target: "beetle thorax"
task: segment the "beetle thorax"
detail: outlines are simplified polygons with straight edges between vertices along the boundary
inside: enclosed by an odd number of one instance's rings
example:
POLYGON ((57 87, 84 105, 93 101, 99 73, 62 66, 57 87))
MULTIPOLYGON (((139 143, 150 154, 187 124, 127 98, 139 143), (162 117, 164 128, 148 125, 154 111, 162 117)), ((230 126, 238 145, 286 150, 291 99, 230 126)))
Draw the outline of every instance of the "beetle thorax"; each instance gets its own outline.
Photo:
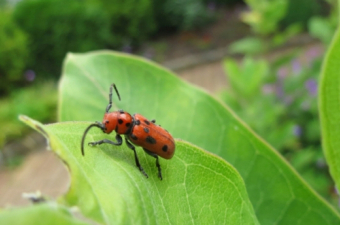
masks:
POLYGON ((103 120, 103 124, 105 128, 105 133, 110 133, 114 131, 118 134, 126 134, 130 132, 133 125, 133 120, 132 116, 128 113, 124 111, 115 111, 113 112, 105 113, 103 120))

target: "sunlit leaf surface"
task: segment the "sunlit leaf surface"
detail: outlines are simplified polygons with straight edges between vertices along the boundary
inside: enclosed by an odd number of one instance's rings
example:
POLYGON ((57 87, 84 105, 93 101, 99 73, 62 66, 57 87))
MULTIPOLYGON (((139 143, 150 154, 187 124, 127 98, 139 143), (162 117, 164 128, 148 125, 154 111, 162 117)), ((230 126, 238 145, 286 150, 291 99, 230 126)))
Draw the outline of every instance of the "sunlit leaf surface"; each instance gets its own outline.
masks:
MULTIPOLYGON (((246 188, 260 224, 340 224, 340 218, 337 212, 309 187, 289 164, 271 147, 253 132, 224 105, 205 92, 181 80, 169 71, 141 58, 109 51, 102 51, 86 54, 70 54, 66 57, 60 88, 59 117, 60 121, 101 121, 107 105, 109 87, 111 83, 116 83, 122 98, 121 102, 114 96, 113 110, 123 109, 132 113, 139 113, 150 119, 155 119, 175 137, 187 141, 213 153, 217 154, 233 165, 242 176, 246 184, 246 188)), ((113 147, 103 147, 107 152, 113 147)), ((178 173, 182 168, 173 168, 178 173)), ((132 157, 129 157, 132 166, 132 157)), ((110 137, 114 140, 114 136, 110 137)))
MULTIPOLYGON (((26 117, 20 117, 23 121, 47 137, 51 147, 68 166, 71 174, 71 187, 64 199, 64 203, 78 206, 86 217, 103 224, 230 224, 258 224, 254 211, 249 199, 242 179, 236 170, 222 159, 212 154, 183 141, 176 141, 176 155, 170 160, 160 159, 163 173, 163 180, 158 179, 155 159, 144 153, 142 149, 138 149, 139 160, 150 178, 146 178, 135 165, 132 151, 124 145, 122 146, 102 145, 94 147, 86 146, 85 151, 85 156, 83 157, 80 150, 80 141, 85 128, 90 124, 85 122, 65 122, 45 126, 26 117)), ((85 141, 101 140, 107 136, 100 132, 92 130, 85 141)))

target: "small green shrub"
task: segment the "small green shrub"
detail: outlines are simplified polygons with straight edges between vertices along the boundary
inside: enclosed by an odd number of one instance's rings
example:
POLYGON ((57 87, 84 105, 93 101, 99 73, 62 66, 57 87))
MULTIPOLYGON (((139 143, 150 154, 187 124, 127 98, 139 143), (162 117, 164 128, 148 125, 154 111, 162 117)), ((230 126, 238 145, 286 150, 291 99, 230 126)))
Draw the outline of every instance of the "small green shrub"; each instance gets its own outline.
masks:
POLYGON ((196 28, 200 28, 210 22, 213 18, 212 13, 208 8, 204 1, 200 0, 164 0, 157 3, 155 7, 155 11, 158 24, 161 29, 170 28, 180 30, 192 30, 196 28))
POLYGON ((278 30, 279 26, 279 22, 283 19, 287 12, 288 4, 288 0, 245 0, 248 6, 250 7, 251 11, 243 13, 242 18, 243 21, 252 27, 253 31, 261 35, 266 35, 271 34, 278 30))
POLYGON ((14 17, 19 26, 30 35, 30 46, 32 53, 32 61, 30 66, 39 73, 48 74, 59 76, 62 59, 68 51, 83 52, 117 45, 115 39, 110 30, 110 23, 108 15, 103 13, 102 9, 94 4, 83 4, 86 2, 80 1, 54 0, 28 0, 24 1, 20 1, 16 7, 14 13, 14 17))
POLYGON ((0 94, 4 94, 9 92, 16 84, 23 81, 23 72, 26 67, 29 53, 28 48, 28 42, 27 35, 12 21, 11 14, 9 11, 0 10, 0 75, 1 79, 0 86, 0 94))
POLYGON ((136 0, 125 1, 117 1, 95 0, 84 1, 50 0, 26 0, 19 3, 15 10, 14 16, 17 23, 31 36, 31 48, 33 55, 33 61, 31 65, 33 69, 44 74, 51 74, 57 77, 59 74, 62 60, 67 52, 83 52, 105 48, 114 49, 119 49, 126 45, 130 45, 137 46, 154 32, 156 27, 153 15, 151 0, 135 1, 136 0))
POLYGON ((152 35, 156 28, 156 22, 154 16, 153 5, 151 0, 123 0, 125 1, 117 0, 93 0, 93 2, 97 2, 100 6, 102 11, 107 14, 110 22, 110 29, 113 34, 114 40, 112 47, 117 48, 121 48, 121 46, 126 45, 138 46, 144 41, 152 35))
POLYGON ((243 0, 204 0, 205 4, 210 4, 214 3, 212 4, 225 5, 231 5, 240 4, 244 2, 243 0))
POLYGON ((321 52, 316 49, 311 49, 305 53, 304 57, 306 57, 308 61, 304 64, 296 58, 296 54, 287 55, 269 64, 266 60, 256 60, 246 57, 240 66, 235 60, 229 59, 225 59, 224 66, 228 80, 230 84, 230 88, 225 90, 220 93, 220 97, 248 124, 261 136, 285 156, 315 190, 330 200, 329 191, 333 184, 325 165, 325 160, 321 152, 320 131, 317 102, 318 74, 321 69, 320 56, 321 52))
POLYGON ((332 23, 332 21, 328 18, 316 17, 310 18, 308 26, 310 35, 319 39, 326 45, 330 43, 331 41, 336 28, 336 24, 332 23))
POLYGON ((293 23, 297 23, 297 22, 302 24, 306 27, 308 22, 311 17, 318 15, 327 9, 326 8, 326 7, 321 4, 322 1, 316 0, 298 0, 300 1, 292 0, 288 0, 287 12, 283 19, 280 21, 280 25, 283 26, 287 26, 293 23))
POLYGON ((18 119, 18 114, 26 114, 45 122, 52 122, 56 120, 57 96, 57 90, 54 83, 50 82, 46 83, 34 85, 30 87, 19 89, 6 98, 0 100, 0 123, 2 128, 2 132, 0 132, 0 148, 8 141, 20 137, 24 133, 28 131, 27 127, 22 124, 18 119))

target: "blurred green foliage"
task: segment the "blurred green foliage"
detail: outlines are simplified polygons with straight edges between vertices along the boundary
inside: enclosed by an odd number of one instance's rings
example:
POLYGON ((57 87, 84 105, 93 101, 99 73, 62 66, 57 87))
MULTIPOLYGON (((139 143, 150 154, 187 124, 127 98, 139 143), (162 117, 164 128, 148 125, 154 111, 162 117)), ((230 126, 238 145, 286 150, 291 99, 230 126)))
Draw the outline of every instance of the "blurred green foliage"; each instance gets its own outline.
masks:
POLYGON ((308 28, 312 36, 322 39, 325 42, 327 38, 331 38, 337 23, 337 18, 336 1, 332 0, 325 1, 313 0, 304 0, 300 1, 290 0, 245 0, 250 8, 250 11, 242 13, 241 19, 251 27, 254 33, 251 37, 246 37, 231 44, 230 49, 232 53, 250 54, 253 55, 266 53, 275 48, 284 45, 289 40, 308 28), (321 18, 323 14, 328 15, 327 17, 321 18))
POLYGON ((251 10, 242 14, 242 20, 246 23, 251 26, 254 32, 263 35, 267 35, 272 33, 278 30, 279 26, 279 22, 283 19, 286 13, 288 6, 288 0, 245 0, 245 1, 251 10))
POLYGON ((242 20, 249 25, 250 25, 255 33, 261 35, 268 35, 276 33, 283 28, 288 27, 293 24, 298 23, 306 27, 308 22, 311 17, 318 15, 325 11, 327 11, 327 7, 318 0, 298 0, 300 1, 292 0, 245 0, 245 1, 251 10, 242 14, 242 20))
MULTIPOLYGON (((128 0, 124 1, 116 0, 112 1, 106 0, 23 0, 15 4, 7 5, 8 13, 1 13, 0 43, 0 72, 4 75, 7 85, 0 87, 4 94, 15 87, 26 82, 23 75, 24 71, 28 69, 35 71, 37 80, 43 80, 47 77, 59 78, 62 60, 67 52, 84 52, 99 49, 111 49, 131 51, 160 31, 170 32, 196 29, 206 25, 216 17, 216 13, 221 5, 227 6, 242 2, 241 0, 162 0, 158 1, 146 0, 128 0), (8 29, 12 29, 12 35, 8 35, 8 29)), ((279 45, 301 31, 301 27, 295 24, 300 18, 286 24, 287 29, 282 32, 278 32, 283 19, 287 16, 289 9, 293 3, 289 0, 247 0, 246 2, 252 11, 244 14, 245 21, 253 27, 255 31, 261 34, 275 34, 274 38, 270 38, 263 40, 246 39, 241 41, 238 46, 233 48, 234 52, 248 52, 253 54, 279 45)), ((0 7, 4 9, 5 3, 1 3, 0 7)), ((318 22, 312 24, 318 26, 318 22)))
POLYGON ((229 46, 229 49, 231 53, 237 53, 251 55, 266 53, 273 49, 274 48, 281 46, 286 43, 289 39, 295 36, 300 33, 301 33, 302 29, 301 25, 299 24, 292 24, 283 31, 282 32, 278 32, 272 35, 267 37, 259 36, 246 37, 237 41, 233 43, 229 46))
POLYGON ((242 39, 230 45, 230 52, 248 55, 241 64, 231 59, 225 59, 224 66, 231 88, 220 93, 221 98, 248 124, 259 134, 285 156, 310 185, 322 195, 335 204, 337 198, 331 199, 335 194, 333 181, 329 174, 327 165, 323 156, 321 146, 320 127, 318 118, 317 97, 318 76, 321 70, 321 63, 322 51, 315 49, 311 49, 301 55, 298 49, 288 54, 282 54, 278 59, 264 60, 254 60, 259 54, 268 53, 275 48, 284 45, 288 40, 301 32, 307 27, 310 35, 321 40, 325 45, 329 44, 337 25, 338 17, 336 1, 331 0, 327 1, 329 5, 325 7, 320 1, 260 0, 248 0, 251 11, 243 15, 243 20, 253 28, 254 36, 242 39), (328 7, 332 10, 326 18, 321 15, 328 7))
POLYGON ((139 1, 133 0, 122 1, 118 0, 111 1, 105 0, 88 0, 84 1, 78 0, 73 1, 61 0, 25 0, 18 3, 14 8, 13 18, 20 28, 27 33, 30 38, 29 44, 32 55, 29 67, 41 75, 46 76, 59 77, 62 59, 67 52, 84 52, 99 49, 133 49, 139 46, 146 40, 160 30, 165 30, 170 27, 176 30, 191 30, 205 25, 212 20, 212 11, 203 0, 195 0, 175 1, 165 0, 161 1, 143 0, 139 1))
POLYGON ((335 30, 335 26, 333 26, 332 22, 327 18, 318 17, 314 17, 310 19, 309 24, 309 34, 321 40, 324 44, 328 44, 330 43, 335 30))
POLYGON ((284 16, 280 22, 280 25, 284 27, 288 26, 293 23, 300 23, 304 25, 306 27, 308 23, 309 19, 310 19, 314 16, 315 16, 326 13, 326 11, 328 11, 327 7, 324 7, 326 2, 323 0, 298 0, 300 1, 292 0, 287 0, 287 7, 286 12, 284 16))
POLYGON ((242 0, 204 0, 204 3, 208 5, 209 4, 225 5, 232 5, 244 3, 244 1, 242 0))
POLYGON ((23 71, 27 64, 29 54, 28 43, 27 35, 11 20, 10 16, 10 12, 6 10, 0 10, 0 75, 1 79, 0 86, 0 95, 7 93, 21 81, 23 76, 23 71))
POLYGON ((329 191, 332 189, 333 183, 329 176, 325 161, 321 149, 319 120, 318 119, 317 96, 318 76, 321 69, 321 58, 322 52, 317 49, 310 49, 302 54, 297 52, 282 56, 271 62, 261 59, 256 60, 251 57, 245 57, 241 63, 231 59, 225 59, 224 64, 224 68, 230 85, 229 89, 223 90, 219 95, 223 101, 227 103, 243 120, 274 147, 283 154, 310 184, 321 194, 326 197, 330 196, 329 191))
POLYGON ((21 136, 25 133, 29 131, 25 125, 21 123, 18 119, 18 115, 21 114, 29 115, 33 118, 35 118, 45 122, 52 122, 56 121, 57 101, 57 89, 55 83, 51 82, 46 82, 46 83, 34 85, 26 88, 19 89, 15 92, 11 93, 11 95, 4 99, 0 99, 0 122, 2 130, 0 133, 0 148, 8 141, 12 140, 21 136))
MULTIPOLYGON (((202 27, 206 25, 211 21, 213 17, 213 13, 207 7, 203 0, 165 0, 157 2, 155 6, 157 10, 156 9, 156 13, 157 21, 159 21, 159 29, 166 29, 170 28, 182 30, 193 30, 191 29, 202 27)), ((213 5, 210 6, 214 7, 213 5)))
MULTIPOLYGON (((156 22, 154 18, 153 4, 153 0, 123 0, 125 1, 117 0, 88 0, 89 3, 86 3, 85 6, 90 3, 98 5, 100 9, 97 13, 105 14, 109 22, 109 27, 108 31, 113 33, 113 39, 109 46, 110 48, 118 49, 124 45, 129 45, 138 46, 153 34, 156 28, 156 22)), ((91 4, 87 7, 93 7, 91 4)))
POLYGON ((32 54, 32 59, 30 67, 39 72, 56 76, 59 76, 62 60, 68 51, 82 52, 116 45, 114 36, 110 31, 110 21, 108 15, 99 7, 94 4, 83 4, 85 1, 49 0, 25 0, 18 3, 14 10, 14 19, 17 23, 30 37, 30 47, 32 54))

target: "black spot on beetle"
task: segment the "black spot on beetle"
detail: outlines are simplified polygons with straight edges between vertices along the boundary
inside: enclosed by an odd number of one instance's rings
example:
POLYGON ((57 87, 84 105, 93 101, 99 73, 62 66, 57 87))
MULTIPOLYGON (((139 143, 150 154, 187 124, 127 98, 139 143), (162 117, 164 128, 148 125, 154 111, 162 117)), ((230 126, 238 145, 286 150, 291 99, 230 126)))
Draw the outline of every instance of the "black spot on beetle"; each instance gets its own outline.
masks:
POLYGON ((145 124, 150 125, 150 122, 146 120, 144 120, 145 124))
POLYGON ((136 136, 133 134, 130 135, 130 136, 133 140, 137 140, 138 139, 137 136, 136 136))
POLYGON ((107 120, 104 122, 107 124, 110 122, 107 120))
POLYGON ((143 128, 146 133, 149 133, 149 129, 145 127, 143 128))
POLYGON ((163 151, 166 152, 168 148, 167 144, 166 146, 165 144, 162 148, 163 151))
POLYGON ((130 123, 126 123, 126 127, 129 127, 131 124, 130 123))
POLYGON ((118 123, 121 124, 123 123, 123 120, 122 119, 118 119, 118 123))
POLYGON ((120 114, 124 114, 124 111, 122 110, 118 110, 120 114))
POLYGON ((135 124, 136 122, 136 125, 140 125, 140 120, 136 120, 135 124))
POLYGON ((115 130, 116 134, 118 131, 118 125, 116 125, 115 130))
POLYGON ((147 143, 151 144, 155 144, 156 142, 156 141, 153 137, 149 136, 147 136, 146 141, 147 143))

